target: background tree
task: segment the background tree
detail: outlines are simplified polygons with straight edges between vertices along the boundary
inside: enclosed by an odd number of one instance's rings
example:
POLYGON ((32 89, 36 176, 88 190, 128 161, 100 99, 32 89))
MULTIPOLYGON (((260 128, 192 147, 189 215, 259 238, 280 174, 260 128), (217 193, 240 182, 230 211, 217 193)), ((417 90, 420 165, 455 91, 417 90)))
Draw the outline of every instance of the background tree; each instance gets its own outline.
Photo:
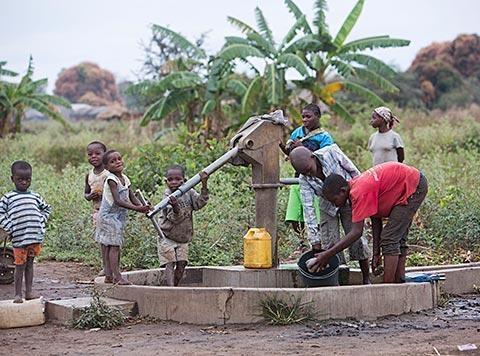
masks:
POLYGON ((19 84, 9 82, 3 80, 2 76, 16 77, 17 73, 3 68, 6 62, 0 62, 0 137, 4 137, 9 134, 14 134, 20 132, 21 128, 21 124, 25 111, 29 108, 35 109, 46 116, 65 125, 67 124, 56 106, 70 107, 69 102, 62 98, 55 96, 46 94, 42 92, 43 88, 47 85, 47 79, 33 80, 33 64, 32 57, 30 57, 27 72, 20 80, 19 84))
POLYGON ((414 74, 422 90, 423 95, 421 97, 429 109, 436 108, 445 109, 452 106, 465 106, 474 102, 480 103, 480 37, 475 34, 462 34, 452 41, 440 43, 434 43, 420 50, 413 61, 411 66, 408 71, 414 74))
POLYGON ((374 84, 381 92, 394 93, 399 90, 389 79, 394 77, 395 71, 381 60, 361 52, 368 49, 396 47, 409 45, 409 40, 391 38, 387 35, 368 37, 346 42, 349 35, 361 14, 364 4, 364 0, 359 0, 346 18, 335 37, 331 35, 325 21, 327 6, 327 0, 315 0, 314 9, 313 27, 306 20, 306 16, 292 0, 284 0, 287 7, 297 21, 302 23, 303 36, 292 42, 286 50, 295 51, 303 56, 311 71, 311 75, 295 82, 299 89, 306 89, 310 92, 313 103, 320 100, 341 117, 349 121, 353 120, 352 115, 338 99, 335 94, 345 90, 354 93, 373 105, 383 104, 383 100, 373 91, 368 88, 365 83, 374 84))
POLYGON ((180 34, 167 28, 157 25, 152 25, 152 31, 156 44, 166 44, 159 53, 159 57, 154 62, 149 53, 146 61, 150 70, 150 74, 153 78, 141 81, 130 88, 129 93, 143 97, 148 107, 140 124, 145 125, 152 121, 158 121, 173 117, 173 122, 184 122, 191 133, 202 126, 208 136, 212 128, 214 133, 218 133, 223 129, 225 117, 230 114, 238 102, 235 97, 243 94, 246 88, 241 76, 234 74, 232 66, 222 60, 208 57, 201 46, 203 40, 193 43, 180 34))
POLYGON ((57 79, 55 85, 54 93, 65 98, 74 103, 84 103, 95 106, 110 105, 119 101, 119 97, 116 84, 115 79, 112 73, 101 68, 96 64, 88 62, 83 62, 78 65, 62 70, 57 79))
POLYGON ((286 73, 288 69, 294 69, 302 76, 308 76, 307 65, 302 57, 293 48, 288 46, 299 30, 304 26, 305 18, 299 18, 291 27, 280 43, 276 43, 261 9, 258 6, 255 10, 256 23, 258 30, 238 19, 233 17, 228 17, 228 21, 242 32, 246 37, 238 37, 234 36, 226 37, 226 44, 217 56, 227 62, 236 61, 246 63, 255 75, 243 95, 241 110, 243 114, 254 112, 263 112, 278 108, 286 109, 290 102, 291 89, 287 86, 286 73), (257 58, 262 62, 262 66, 256 66, 250 59, 257 58))

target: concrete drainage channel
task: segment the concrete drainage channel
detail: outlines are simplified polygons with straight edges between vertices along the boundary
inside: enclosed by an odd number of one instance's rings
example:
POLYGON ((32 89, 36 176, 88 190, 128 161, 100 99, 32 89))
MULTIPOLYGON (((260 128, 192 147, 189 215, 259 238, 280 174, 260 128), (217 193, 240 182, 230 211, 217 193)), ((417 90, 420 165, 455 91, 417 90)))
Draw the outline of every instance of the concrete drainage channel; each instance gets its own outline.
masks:
MULTIPOLYGON (((286 300, 301 298, 302 302, 310 302, 318 320, 351 318, 362 319, 373 319, 379 317, 420 311, 436 307, 440 289, 446 293, 457 294, 474 292, 474 285, 480 286, 480 263, 463 265, 445 266, 434 266, 410 269, 413 272, 425 271, 445 273, 446 279, 441 285, 425 283, 387 284, 375 284, 370 286, 350 285, 336 287, 304 288, 298 275, 298 271, 293 268, 285 268, 261 270, 251 270, 240 267, 194 267, 188 268, 181 287, 161 287, 163 269, 144 270, 125 273, 134 285, 128 286, 114 286, 104 284, 101 277, 96 279, 95 284, 104 290, 107 297, 136 302, 138 314, 167 320, 197 324, 217 324, 254 323, 262 321, 260 301, 269 296, 274 296, 279 299, 286 300)), ((351 284, 356 282, 358 272, 352 270, 349 280, 351 284)))

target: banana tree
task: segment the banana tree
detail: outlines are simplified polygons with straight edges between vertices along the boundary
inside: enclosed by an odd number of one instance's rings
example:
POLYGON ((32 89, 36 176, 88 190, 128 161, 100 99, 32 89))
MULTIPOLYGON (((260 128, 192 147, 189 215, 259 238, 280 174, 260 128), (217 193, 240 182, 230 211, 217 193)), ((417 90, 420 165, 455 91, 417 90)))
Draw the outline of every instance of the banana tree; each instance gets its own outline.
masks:
POLYGON ((27 109, 31 108, 36 110, 48 117, 65 125, 67 124, 56 106, 70 107, 70 103, 64 99, 56 96, 43 93, 40 90, 47 85, 48 79, 32 80, 33 70, 32 58, 30 57, 27 73, 23 76, 18 84, 1 80, 1 76, 8 76, 12 77, 18 74, 3 68, 6 62, 0 62, 0 137, 4 137, 9 134, 14 134, 20 132, 22 120, 27 109))
POLYGON ((261 9, 257 7, 255 11, 256 23, 258 30, 238 19, 233 17, 228 17, 228 21, 243 33, 243 37, 232 36, 226 37, 226 42, 217 57, 227 62, 240 61, 248 65, 253 71, 255 75, 243 95, 241 109, 242 113, 250 113, 253 108, 262 112, 275 108, 286 108, 290 102, 289 97, 290 91, 285 77, 287 70, 292 69, 299 73, 302 77, 309 75, 309 69, 304 59, 288 46, 298 33, 306 24, 305 16, 300 16, 289 30, 280 43, 276 43, 261 9), (262 66, 255 66, 251 59, 261 59, 262 66))
POLYGON ((292 0, 284 0, 288 9, 293 15, 296 22, 301 21, 303 25, 302 30, 304 35, 290 44, 286 51, 295 52, 302 56, 310 69, 313 73, 302 80, 295 82, 300 89, 306 89, 310 91, 314 102, 320 100, 330 107, 337 114, 348 121, 353 121, 352 116, 341 102, 337 100, 335 94, 344 91, 349 91, 361 97, 373 105, 381 105, 384 101, 374 92, 361 84, 367 82, 374 85, 383 92, 392 93, 398 92, 398 88, 389 80, 395 75, 395 71, 387 64, 371 55, 361 52, 368 49, 409 46, 410 40, 392 38, 387 35, 383 35, 363 38, 347 42, 348 37, 362 12, 365 0, 358 0, 354 7, 346 18, 335 37, 331 36, 325 20, 325 13, 327 9, 327 0, 315 0, 314 9, 313 27, 305 19, 305 15, 292 0))
POLYGON ((163 120, 168 117, 174 117, 176 121, 183 121, 191 133, 201 124, 205 129, 207 136, 212 126, 219 126, 231 112, 239 100, 238 98, 246 89, 246 85, 240 76, 234 74, 232 65, 219 58, 208 58, 203 49, 176 32, 161 26, 153 25, 154 32, 159 33, 185 54, 165 64, 170 68, 167 74, 163 76, 158 80, 149 80, 143 81, 131 87, 130 92, 145 98, 150 98, 150 105, 144 114, 141 125, 146 125, 150 122, 163 120))

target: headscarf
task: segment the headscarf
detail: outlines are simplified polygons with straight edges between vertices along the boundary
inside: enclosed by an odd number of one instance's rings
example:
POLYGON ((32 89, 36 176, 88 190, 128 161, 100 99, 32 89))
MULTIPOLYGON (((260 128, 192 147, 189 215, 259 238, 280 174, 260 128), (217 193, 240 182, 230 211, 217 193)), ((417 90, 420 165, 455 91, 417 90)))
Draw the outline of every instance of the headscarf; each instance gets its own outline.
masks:
POLYGON ((378 114, 379 116, 383 118, 386 123, 387 123, 389 127, 392 127, 394 123, 395 122, 399 123, 400 122, 397 117, 394 116, 389 108, 382 106, 374 109, 374 113, 378 114))

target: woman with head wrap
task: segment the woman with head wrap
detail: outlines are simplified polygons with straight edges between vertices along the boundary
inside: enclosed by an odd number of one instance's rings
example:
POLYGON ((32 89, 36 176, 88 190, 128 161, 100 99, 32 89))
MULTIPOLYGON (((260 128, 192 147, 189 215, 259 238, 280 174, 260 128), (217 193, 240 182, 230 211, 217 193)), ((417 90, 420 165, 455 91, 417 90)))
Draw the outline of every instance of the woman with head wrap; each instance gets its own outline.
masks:
POLYGON ((392 161, 403 162, 404 160, 404 144, 399 134, 393 130, 394 123, 399 121, 392 113, 390 109, 382 106, 375 109, 372 114, 370 122, 371 126, 378 129, 378 131, 371 135, 368 145, 368 149, 372 152, 373 158, 373 165, 377 165, 383 163, 392 161))

